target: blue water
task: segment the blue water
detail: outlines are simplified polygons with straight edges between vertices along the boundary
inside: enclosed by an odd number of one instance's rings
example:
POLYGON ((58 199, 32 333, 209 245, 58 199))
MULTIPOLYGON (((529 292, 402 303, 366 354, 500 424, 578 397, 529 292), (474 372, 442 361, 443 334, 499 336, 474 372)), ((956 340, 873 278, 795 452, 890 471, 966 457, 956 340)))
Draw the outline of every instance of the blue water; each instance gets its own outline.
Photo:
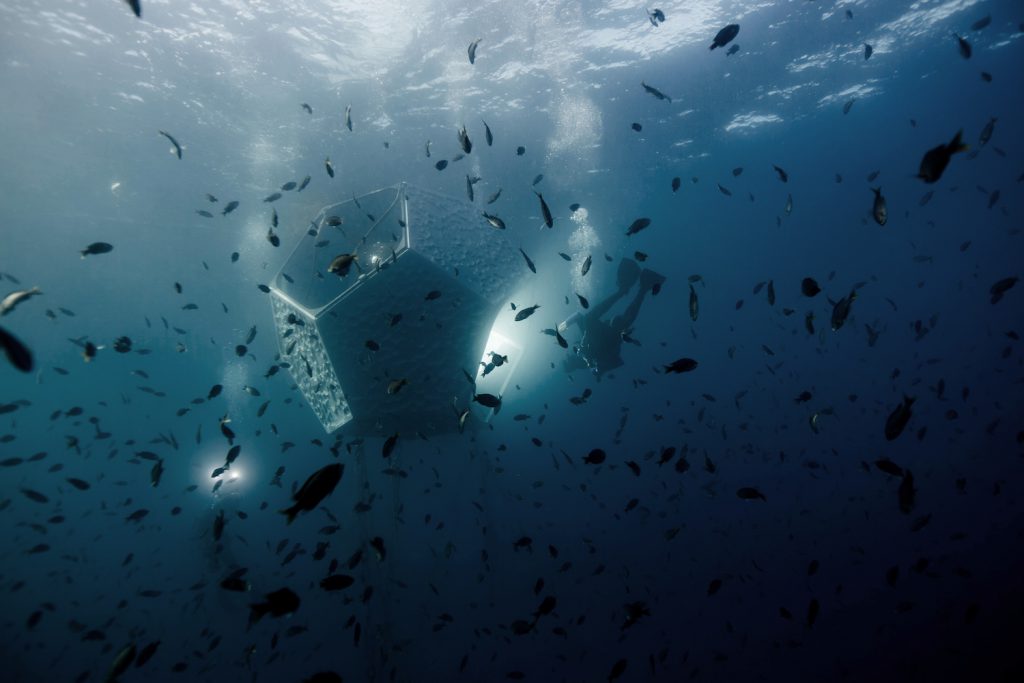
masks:
POLYGON ((141 21, 121 1, 0 2, 0 296, 37 285, 43 291, 0 319, 34 354, 34 368, 24 374, 0 358, 0 540, 0 639, 5 681, 103 681, 122 648, 160 643, 152 658, 119 676, 122 681, 301 681, 330 670, 348 681, 1020 680, 1023 588, 1021 285, 990 304, 992 285, 1021 275, 1024 89, 1021 6, 1011 1, 665 2, 656 28, 638 4, 585 2, 201 3, 143 2, 141 21), (533 257, 512 302, 541 307, 532 319, 513 324, 506 306, 497 320, 524 354, 496 417, 476 408, 464 433, 401 438, 389 462, 380 458, 384 435, 326 434, 285 370, 265 379, 278 351, 268 299, 262 292, 322 206, 404 181, 465 200, 465 174, 478 175, 476 205, 504 218, 509 239, 533 257), (560 369, 566 353, 540 331, 577 311, 577 291, 595 303, 614 288, 616 262, 639 251, 668 280, 642 307, 619 368, 601 377, 560 369), (310 474, 333 461, 347 466, 337 490, 289 526, 278 512, 310 474), (935 185, 915 178, 923 153, 961 131, 967 144, 935 185), (249 606, 282 587, 301 597, 295 613, 249 623, 249 606), (228 450, 218 422, 226 413, 243 451, 215 493, 210 475, 228 450), (270 193, 309 174, 310 186, 276 201, 281 247, 269 245, 270 193), (905 431, 887 441, 885 423, 905 395, 915 399, 905 431), (717 30, 739 22, 736 54, 707 49, 717 30), (333 559, 355 584, 335 593, 319 588, 333 559), (475 143, 472 153, 439 173, 433 162, 455 157, 462 123, 475 143), (857 291, 846 324, 830 330, 833 302, 857 291), (890 214, 884 227, 872 220, 873 187, 880 187, 890 214), (550 596, 556 601, 527 634, 512 632, 550 596), (228 592, 219 582, 243 567, 250 591, 228 592), (683 356, 699 361, 692 373, 665 374, 664 366, 683 356), (155 488, 142 451, 161 458, 166 472, 155 488), (546 230, 533 189, 542 191, 556 218, 546 230), (102 240, 114 251, 81 259, 80 250, 102 240), (254 324, 258 332, 244 359, 234 352, 254 324), (912 482, 877 467, 884 459, 913 474, 912 482), (102 346, 89 364, 72 339, 102 346), (627 627, 627 605, 639 602, 649 611, 627 627), (626 226, 644 215, 651 227, 627 238, 626 226), (806 276, 824 290, 814 299, 800 294, 806 276), (180 161, 158 130, 169 131, 184 148, 180 161), (674 98, 671 104, 643 92, 641 80, 674 98), (688 312, 691 279, 700 304, 696 322, 688 312), (583 463, 595 447, 608 453, 602 465, 583 463), (963 59, 954 32, 971 42, 973 55, 963 59), (128 354, 112 349, 122 334, 134 343, 128 354), (998 119, 987 145, 978 138, 991 118, 998 119), (595 266, 581 279, 578 266, 589 253, 595 266), (917 493, 900 509, 900 485, 917 493), (482 37, 472 66, 465 49, 482 37), (495 133, 487 147, 481 117, 495 133))

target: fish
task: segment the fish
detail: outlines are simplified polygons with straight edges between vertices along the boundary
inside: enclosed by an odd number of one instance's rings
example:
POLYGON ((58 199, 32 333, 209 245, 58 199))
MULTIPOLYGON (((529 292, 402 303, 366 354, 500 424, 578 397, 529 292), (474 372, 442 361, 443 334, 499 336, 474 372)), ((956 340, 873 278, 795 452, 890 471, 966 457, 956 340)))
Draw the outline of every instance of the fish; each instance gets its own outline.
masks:
POLYGON ((384 442, 382 446, 382 457, 386 459, 391 456, 397 443, 400 434, 397 432, 388 437, 384 442))
POLYGON ((792 213, 793 207, 793 199, 790 193, 787 197, 787 201, 784 207, 784 213, 788 216, 792 213))
POLYGON ((872 55, 874 50, 873 46, 867 43, 864 43, 864 60, 867 61, 872 55))
POLYGON ((125 0, 126 4, 130 7, 137 18, 141 18, 141 4, 140 0, 125 0))
POLYGON ((983 128, 979 137, 979 146, 985 146, 989 142, 994 131, 994 127, 998 118, 992 117, 983 128))
POLYGON ((634 220, 627 229, 626 236, 629 236, 637 233, 646 228, 651 224, 651 219, 644 217, 634 220))
POLYGON ((848 296, 842 298, 834 305, 831 317, 831 327, 834 332, 842 327, 848 316, 853 302, 856 298, 856 290, 852 290, 848 296))
POLYGON ((987 27, 991 22, 991 16, 987 14, 986 16, 974 22, 970 27, 972 31, 979 31, 987 27))
POLYGON ((196 214, 197 214, 205 218, 210 218, 214 217, 212 213, 206 210, 196 210, 196 214))
POLYGON ((282 194, 279 192, 275 192, 263 199, 263 203, 271 203, 281 198, 282 194))
POLYGON ((737 35, 740 29, 739 24, 729 24, 720 30, 716 35, 709 49, 713 50, 718 47, 723 47, 733 40, 737 35))
POLYGON ((581 277, 587 275, 591 267, 592 263, 592 258, 589 253, 581 267, 581 277))
POLYGON ((964 38, 958 34, 954 33, 958 43, 959 54, 965 59, 970 59, 972 55, 972 48, 969 42, 964 38))
POLYGON ((266 237, 267 241, 274 247, 279 247, 280 243, 280 239, 278 235, 274 232, 272 227, 268 229, 266 237))
POLYGON ((90 244, 84 249, 80 251, 81 257, 83 259, 88 255, 96 255, 109 253, 113 250, 113 246, 111 244, 103 242, 95 242, 90 244))
POLYGON ((948 165, 953 154, 966 151, 969 147, 961 141, 962 131, 961 129, 948 144, 941 144, 927 151, 921 161, 918 173, 916 177, 921 179, 926 183, 933 183, 939 180, 948 165))
MULTIPOLYGON (((521 247, 519 249, 525 260, 528 267, 533 273, 537 273, 534 263, 521 247)), ((517 315, 517 320, 519 319, 517 315)))
POLYGON ((322 500, 332 493, 343 475, 344 465, 340 463, 333 463, 322 468, 310 475, 299 490, 293 495, 294 505, 279 512, 286 515, 289 525, 301 511, 310 511, 316 508, 322 500))
POLYGON ((543 174, 539 174, 534 177, 534 178, 532 182, 532 186, 536 186, 538 184, 544 179, 544 175, 543 174))
POLYGON ((589 302, 587 298, 577 292, 576 295, 582 308, 587 309, 589 308, 589 302))
POLYGON ((135 644, 130 644, 122 649, 114 659, 105 679, 105 683, 117 683, 120 676, 126 672, 135 659, 137 653, 135 644))
POLYGON ((222 216, 225 216, 235 210, 239 206, 239 202, 235 200, 228 202, 222 212, 222 216))
POLYGON ((722 184, 717 184, 719 190, 723 195, 728 196, 732 196, 732 191, 727 188, 721 185, 722 184))
POLYGON ((347 105, 345 111, 344 116, 344 120, 346 128, 351 132, 353 129, 351 115, 351 105, 347 105))
POLYGON ((352 576, 343 574, 334 574, 328 576, 320 581, 320 587, 326 591, 333 591, 342 590, 351 586, 355 581, 352 576))
POLYGON ((667 101, 668 103, 672 103, 672 98, 666 95, 658 89, 652 86, 647 85, 644 81, 641 81, 641 85, 645 91, 653 96, 657 99, 667 101))
POLYGON ((458 131, 457 137, 463 153, 470 154, 472 149, 472 143, 468 135, 465 125, 463 125, 458 131))
POLYGON ((303 191, 309 184, 311 180, 311 175, 306 175, 301 182, 297 188, 297 192, 303 191))
POLYGON ((158 486, 164 472, 163 459, 158 459, 151 469, 150 474, 151 484, 154 488, 158 486))
POLYGON ((1004 294, 1016 284, 1019 278, 1012 276, 1001 279, 992 285, 990 289, 990 303, 995 304, 999 302, 1003 298, 1004 294))
POLYGON ((843 106, 842 113, 845 115, 849 113, 857 98, 853 98, 845 102, 843 106))
POLYGON ((801 283, 801 291, 804 296, 812 298, 820 293, 821 289, 817 282, 813 278, 805 277, 801 283))
POLYGON ((167 138, 171 143, 173 145, 173 149, 178 159, 182 159, 182 149, 180 145, 172 135, 162 130, 158 131, 158 133, 163 136, 167 138))
MULTIPOLYGON (((493 136, 491 130, 485 120, 481 120, 485 128, 485 140, 488 146, 493 146, 493 136)), ((427 156, 429 156, 429 148, 428 152, 427 156)))
POLYGON ((501 398, 488 393, 484 393, 482 394, 474 394, 472 401, 480 404, 488 408, 499 409, 501 404, 501 398))
POLYGON ((727 56, 731 56, 735 54, 739 51, 740 48, 739 44, 734 43, 729 49, 726 53, 727 56))
POLYGON ((324 163, 326 171, 330 178, 335 178, 335 171, 332 163, 329 157, 326 157, 324 163))
POLYGON ((21 303, 37 295, 41 295, 43 293, 37 285, 28 290, 20 290, 12 292, 5 297, 0 302, 0 317, 6 315, 15 309, 21 303))
POLYGON ((445 169, 448 164, 448 160, 442 159, 435 163, 436 170, 441 171, 445 169))
POLYGON ((599 448, 594 448, 583 458, 583 462, 587 464, 595 464, 593 465, 602 464, 606 459, 606 454, 604 450, 599 448))
POLYGON ((783 169, 778 166, 773 164, 773 168, 776 172, 778 174, 779 178, 783 183, 787 183, 789 178, 788 173, 783 169))
POLYGON ((17 369, 26 373, 31 372, 34 366, 33 356, 30 350, 21 341, 0 326, 0 347, 2 347, 9 362, 17 369))
POLYGON ((529 307, 523 308, 519 310, 515 317, 515 321, 521 321, 526 319, 530 317, 541 305, 534 305, 529 307))
POLYGON ((519 146, 516 148, 516 152, 517 156, 521 156, 525 155, 526 149, 524 146, 519 146))
POLYGON ((887 221, 887 207, 885 199, 881 192, 881 188, 870 188, 874 195, 872 215, 876 223, 878 223, 881 227, 885 225, 887 221))
POLYGON ((689 297, 689 313, 692 321, 696 322, 698 318, 699 306, 698 298, 695 290, 692 284, 689 285, 690 292, 689 297))
POLYGON ((493 215, 483 212, 483 216, 485 219, 493 228, 502 230, 506 229, 506 225, 502 219, 495 215, 493 215))
POLYGON ((471 178, 467 173, 466 178, 466 189, 468 198, 470 202, 474 202, 474 198, 473 183, 471 178))
POLYGON ((674 177, 671 182, 671 187, 673 193, 677 192, 681 185, 681 179, 678 177, 674 177))
POLYGON ((774 285, 773 280, 770 280, 767 285, 767 292, 766 294, 769 305, 774 305, 776 299, 774 285))
POLYGON ((540 203, 544 223, 549 229, 553 227, 553 217, 549 208, 541 193, 534 191, 538 198, 540 203))
POLYGON ((294 612, 298 609, 301 603, 299 596, 287 588, 282 588, 266 595, 263 602, 250 604, 250 624, 257 622, 264 616, 268 614, 275 617, 285 616, 294 612))
POLYGON ((909 421, 912 415, 912 406, 916 399, 908 396, 904 395, 902 402, 891 412, 886 421, 884 430, 885 436, 887 441, 893 441, 902 433, 909 421))
POLYGON ((342 278, 348 275, 352 265, 358 263, 358 255, 347 253, 342 253, 333 258, 327 269, 327 273, 333 273, 342 278))
POLYGON ((641 132, 642 130, 642 125, 639 123, 635 122, 631 124, 631 128, 635 131, 637 132, 641 132))
POLYGON ((408 380, 404 378, 400 378, 389 381, 386 391, 387 395, 394 395, 398 393, 402 388, 408 384, 408 380))
POLYGON ((691 358, 683 357, 674 361, 670 364, 664 366, 664 371, 666 374, 673 373, 679 374, 693 371, 697 368, 698 362, 691 358))
POLYGON ((301 108, 306 111, 309 115, 313 115, 313 110, 309 104, 304 102, 305 103, 301 103, 301 108))
POLYGON ((475 64, 476 55, 476 51, 479 44, 482 40, 482 38, 478 38, 470 43, 467 49, 467 52, 470 64, 475 64))
POLYGON ((502 190, 500 187, 496 192, 489 196, 485 204, 491 204, 495 202, 500 197, 502 190))
POLYGON ((736 493, 739 498, 745 500, 761 500, 766 502, 766 496, 756 488, 747 486, 739 488, 736 493))

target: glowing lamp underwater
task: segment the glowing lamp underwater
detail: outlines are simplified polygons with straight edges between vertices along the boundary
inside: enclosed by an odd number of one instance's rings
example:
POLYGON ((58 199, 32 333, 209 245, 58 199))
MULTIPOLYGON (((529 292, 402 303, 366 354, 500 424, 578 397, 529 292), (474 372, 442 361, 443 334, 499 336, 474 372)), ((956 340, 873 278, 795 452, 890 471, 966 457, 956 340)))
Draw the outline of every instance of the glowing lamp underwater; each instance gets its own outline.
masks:
POLYGON ((521 263, 503 231, 492 228, 474 205, 403 184, 324 207, 271 283, 270 295, 281 354, 305 399, 328 433, 345 426, 347 434, 436 433, 458 430, 457 412, 470 406, 475 387, 466 377, 480 377, 482 358, 486 364, 492 351, 507 355, 506 349, 516 348, 507 372, 500 373, 503 388, 520 360, 517 346, 506 336, 491 332, 497 315, 522 274, 521 263))

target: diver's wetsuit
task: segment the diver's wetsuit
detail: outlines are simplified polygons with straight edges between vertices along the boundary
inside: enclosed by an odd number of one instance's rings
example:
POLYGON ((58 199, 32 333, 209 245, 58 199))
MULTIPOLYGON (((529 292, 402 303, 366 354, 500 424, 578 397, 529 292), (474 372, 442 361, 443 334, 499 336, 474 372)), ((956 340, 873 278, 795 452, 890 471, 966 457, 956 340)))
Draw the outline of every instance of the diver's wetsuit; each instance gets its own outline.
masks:
POLYGON ((582 336, 575 353, 566 359, 565 370, 570 372, 574 370, 588 367, 599 376, 624 364, 620 353, 623 334, 632 327, 638 315, 645 295, 656 284, 664 280, 663 276, 646 269, 641 273, 638 265, 632 259, 622 259, 619 266, 617 290, 583 314, 579 314, 566 323, 579 325, 582 336), (606 322, 601 319, 618 301, 626 295, 639 279, 640 285, 633 299, 623 313, 606 322))

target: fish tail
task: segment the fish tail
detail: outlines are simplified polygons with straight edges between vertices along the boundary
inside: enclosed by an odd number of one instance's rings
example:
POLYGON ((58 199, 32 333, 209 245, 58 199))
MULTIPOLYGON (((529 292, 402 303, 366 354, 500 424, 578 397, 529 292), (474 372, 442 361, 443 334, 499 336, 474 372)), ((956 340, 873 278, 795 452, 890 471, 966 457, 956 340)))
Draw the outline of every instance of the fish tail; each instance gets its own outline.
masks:
POLYGON ((962 142, 962 129, 960 129, 949 144, 950 153, 954 153, 966 151, 970 148, 968 145, 962 142))
POLYGON ((294 520, 298 512, 298 506, 292 506, 292 507, 280 510, 279 513, 286 515, 287 519, 287 524, 291 524, 294 520))

